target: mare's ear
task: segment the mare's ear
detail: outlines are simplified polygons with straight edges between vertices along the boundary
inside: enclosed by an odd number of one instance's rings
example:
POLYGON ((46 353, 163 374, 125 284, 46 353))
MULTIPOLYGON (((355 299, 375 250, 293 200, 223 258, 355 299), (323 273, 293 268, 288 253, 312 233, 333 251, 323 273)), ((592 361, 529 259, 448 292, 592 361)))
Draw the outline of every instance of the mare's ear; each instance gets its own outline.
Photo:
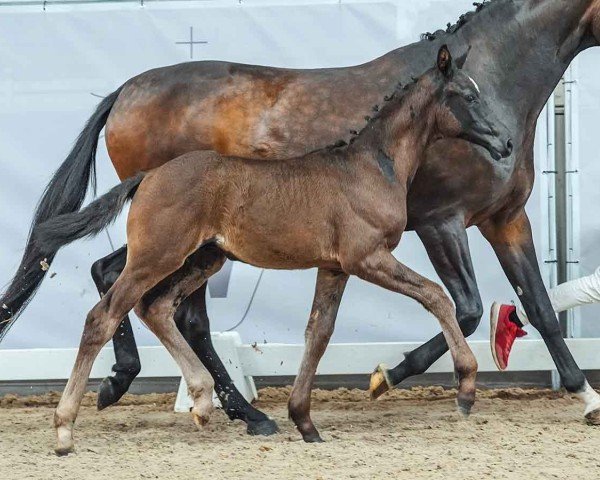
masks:
POLYGON ((446 79, 450 79, 454 72, 453 60, 447 45, 443 45, 440 49, 438 53, 437 62, 437 66, 440 72, 443 74, 446 79))
POLYGON ((466 53, 461 56, 456 58, 454 63, 458 69, 462 69, 464 66, 472 48, 472 47, 470 44, 466 52, 466 53))

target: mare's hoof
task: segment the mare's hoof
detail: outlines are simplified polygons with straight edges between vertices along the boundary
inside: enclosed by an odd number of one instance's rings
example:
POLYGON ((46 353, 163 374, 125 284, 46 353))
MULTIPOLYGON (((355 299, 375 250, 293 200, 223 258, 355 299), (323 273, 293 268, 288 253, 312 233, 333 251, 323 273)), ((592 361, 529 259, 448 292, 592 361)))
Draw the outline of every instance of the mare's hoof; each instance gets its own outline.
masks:
POLYGON ((369 390, 370 394, 370 398, 373 400, 378 398, 385 393, 393 388, 393 385, 392 385, 388 375, 388 371, 384 364, 380 364, 376 369, 371 376, 369 390))
POLYGON ((303 434, 303 438, 304 442, 309 443, 324 443, 324 441, 320 436, 318 432, 310 432, 312 433, 303 434))
POLYGON ((98 392, 97 407, 98 410, 102 410, 118 402, 126 392, 116 380, 114 377, 109 376, 109 377, 104 378, 100 385, 98 392))
POLYGON ((599 426, 600 424, 600 409, 597 409, 592 411, 585 415, 585 418, 588 424, 594 426, 599 426))
POLYGON ((265 436, 269 436, 278 433, 279 429, 277 423, 273 420, 268 418, 263 420, 255 421, 248 421, 247 426, 247 433, 250 435, 256 436, 260 435, 265 436))

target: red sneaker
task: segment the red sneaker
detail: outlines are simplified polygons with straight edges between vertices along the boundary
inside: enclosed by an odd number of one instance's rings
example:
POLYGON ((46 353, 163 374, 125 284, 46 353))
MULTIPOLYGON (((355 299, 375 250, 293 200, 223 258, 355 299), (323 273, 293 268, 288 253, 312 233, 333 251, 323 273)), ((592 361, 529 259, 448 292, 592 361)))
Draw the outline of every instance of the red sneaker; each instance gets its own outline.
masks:
POLYGON ((495 302, 492 306, 490 317, 490 344, 493 358, 499 370, 506 370, 510 353, 515 340, 528 334, 524 330, 509 319, 511 313, 516 311, 516 306, 501 304, 495 302))

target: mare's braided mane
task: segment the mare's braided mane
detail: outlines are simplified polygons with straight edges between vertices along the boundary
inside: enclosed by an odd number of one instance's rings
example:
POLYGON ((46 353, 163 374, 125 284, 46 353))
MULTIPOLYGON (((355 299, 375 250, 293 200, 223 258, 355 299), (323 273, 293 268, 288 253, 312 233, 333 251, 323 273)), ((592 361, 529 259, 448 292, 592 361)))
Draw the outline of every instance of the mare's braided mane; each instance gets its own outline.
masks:
MULTIPOLYGON (((455 24, 448 23, 446 30, 439 30, 434 33, 427 32, 421 35, 421 41, 434 41, 442 35, 450 35, 455 33, 466 24, 481 11, 497 0, 483 0, 480 2, 474 2, 475 10, 466 13, 460 16, 458 20, 455 24)), ((339 140, 333 144, 314 151, 327 150, 332 150, 345 147, 353 142, 369 124, 369 123, 379 117, 381 111, 380 104, 377 104, 372 107, 373 115, 368 115, 364 117, 366 124, 361 130, 350 130, 351 138, 349 142, 343 139, 339 140)), ((398 97, 398 95, 404 95, 406 91, 418 80, 413 77, 410 82, 405 85, 398 83, 392 93, 387 95, 383 98, 383 102, 388 102, 398 97)))
POLYGON ((441 29, 433 33, 427 32, 421 35, 421 40, 427 40, 432 41, 436 39, 441 35, 448 34, 452 34, 456 32, 471 20, 478 13, 495 1, 496 0, 484 0, 481 2, 475 2, 472 4, 476 7, 474 11, 467 12, 459 17, 458 21, 454 24, 448 23, 446 30, 441 29))

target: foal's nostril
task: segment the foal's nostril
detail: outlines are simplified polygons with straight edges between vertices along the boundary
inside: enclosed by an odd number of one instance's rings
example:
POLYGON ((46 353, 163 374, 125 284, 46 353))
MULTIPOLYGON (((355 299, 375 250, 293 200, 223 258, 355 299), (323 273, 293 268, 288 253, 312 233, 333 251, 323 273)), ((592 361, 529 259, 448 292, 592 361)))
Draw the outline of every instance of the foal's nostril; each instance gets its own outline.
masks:
POLYGON ((506 144, 506 147, 509 154, 511 154, 513 150, 514 147, 512 139, 509 139, 506 144))

